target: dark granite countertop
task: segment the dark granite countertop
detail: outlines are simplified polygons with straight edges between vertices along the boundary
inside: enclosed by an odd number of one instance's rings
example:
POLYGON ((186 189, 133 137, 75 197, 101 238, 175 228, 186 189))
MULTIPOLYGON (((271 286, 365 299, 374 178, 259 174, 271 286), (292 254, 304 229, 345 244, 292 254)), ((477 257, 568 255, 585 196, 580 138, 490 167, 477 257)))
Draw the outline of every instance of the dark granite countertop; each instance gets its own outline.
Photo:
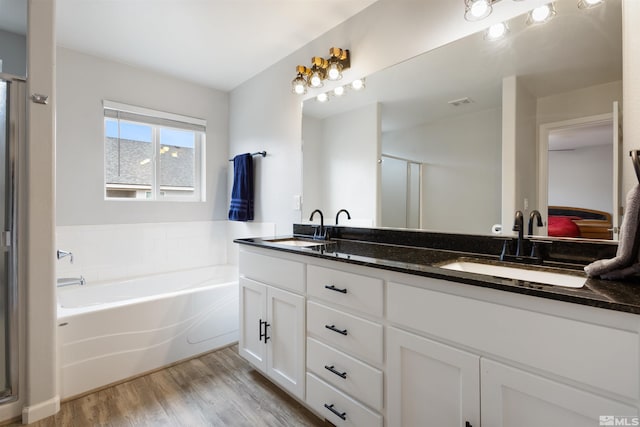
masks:
MULTIPOLYGON (((266 239, 257 238, 235 239, 236 243, 324 259, 428 277, 555 300, 636 314, 640 314, 640 281, 638 277, 624 281, 609 281, 589 278, 582 288, 569 288, 524 281, 507 279, 480 274, 445 269, 438 266, 449 262, 471 258, 490 264, 499 262, 499 255, 486 255, 486 253, 500 253, 494 249, 503 243, 506 238, 487 240, 493 247, 491 252, 476 251, 477 247, 473 245, 474 236, 466 236, 469 243, 455 248, 429 247, 420 247, 413 245, 409 238, 405 244, 337 238, 333 238, 321 245, 306 247, 291 246, 266 239)), ((587 278, 582 268, 594 254, 584 255, 590 251, 602 255, 603 248, 593 248, 587 247, 563 263, 552 259, 539 268, 549 271, 562 272, 587 278)), ((615 245, 612 250, 605 245, 604 250, 610 257, 615 255, 615 245)), ((455 236, 446 235, 448 241, 455 240, 455 236)), ((475 238, 482 245, 486 244, 479 238, 475 238)), ((295 234, 304 239, 310 236, 295 234)), ((521 268, 523 264, 513 264, 521 268)), ((563 252, 571 252, 563 248, 563 252)))

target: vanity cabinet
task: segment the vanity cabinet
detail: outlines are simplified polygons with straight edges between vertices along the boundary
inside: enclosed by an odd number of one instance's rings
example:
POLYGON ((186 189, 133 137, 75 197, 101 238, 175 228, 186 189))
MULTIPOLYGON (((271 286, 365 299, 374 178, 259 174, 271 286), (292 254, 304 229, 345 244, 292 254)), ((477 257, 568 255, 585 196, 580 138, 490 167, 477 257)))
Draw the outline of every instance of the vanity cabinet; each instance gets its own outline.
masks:
POLYGON ((419 427, 427 425, 440 426, 480 426, 480 357, 475 355, 402 330, 391 327, 387 329, 387 364, 388 426, 419 427))
POLYGON ((304 287, 304 265, 286 260, 273 259, 254 254, 241 253, 239 286, 240 294, 240 324, 239 353, 246 359, 276 383, 296 397, 304 400, 305 384, 305 296, 247 277, 249 275, 276 283, 280 275, 287 278, 286 287, 304 287), (273 266, 274 263, 284 268, 290 268, 275 275, 276 280, 260 271, 254 272, 257 263, 273 266), (243 269, 246 264, 251 262, 251 267, 243 269), (298 281, 290 279, 297 274, 298 281))

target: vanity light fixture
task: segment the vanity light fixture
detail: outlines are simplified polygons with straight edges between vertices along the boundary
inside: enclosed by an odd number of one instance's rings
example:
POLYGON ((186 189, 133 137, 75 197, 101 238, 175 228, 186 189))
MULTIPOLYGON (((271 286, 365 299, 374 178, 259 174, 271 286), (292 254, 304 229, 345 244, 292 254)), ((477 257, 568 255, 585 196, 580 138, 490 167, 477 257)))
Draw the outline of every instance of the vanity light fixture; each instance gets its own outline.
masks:
POLYGON ((590 8, 595 7, 604 3, 604 0, 579 0, 578 3, 578 8, 582 9, 586 9, 590 8))
POLYGON ((467 21, 477 21, 482 19, 488 16, 492 13, 492 5, 500 0, 464 0, 465 6, 465 12, 464 16, 467 21))
POLYGON ((292 92, 299 95, 307 94, 307 87, 316 88, 324 87, 324 80, 340 80, 342 77, 342 72, 350 67, 350 50, 332 47, 329 52, 331 56, 327 59, 314 56, 311 60, 312 63, 310 68, 303 66, 296 66, 297 75, 292 82, 292 92))
POLYGON ((553 3, 549 3, 544 5, 537 7, 530 11, 527 18, 527 24, 531 25, 535 24, 539 24, 546 23, 554 17, 556 13, 555 7, 553 3))

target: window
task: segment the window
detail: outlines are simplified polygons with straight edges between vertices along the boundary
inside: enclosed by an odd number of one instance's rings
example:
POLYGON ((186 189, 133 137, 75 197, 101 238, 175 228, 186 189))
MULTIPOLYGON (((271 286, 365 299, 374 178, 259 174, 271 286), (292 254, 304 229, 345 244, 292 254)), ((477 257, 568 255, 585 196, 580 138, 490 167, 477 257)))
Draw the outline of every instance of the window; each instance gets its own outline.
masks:
POLYGON ((105 198, 197 201, 204 200, 204 179, 205 175, 204 160, 206 122, 203 120, 116 103, 104 100, 105 198))

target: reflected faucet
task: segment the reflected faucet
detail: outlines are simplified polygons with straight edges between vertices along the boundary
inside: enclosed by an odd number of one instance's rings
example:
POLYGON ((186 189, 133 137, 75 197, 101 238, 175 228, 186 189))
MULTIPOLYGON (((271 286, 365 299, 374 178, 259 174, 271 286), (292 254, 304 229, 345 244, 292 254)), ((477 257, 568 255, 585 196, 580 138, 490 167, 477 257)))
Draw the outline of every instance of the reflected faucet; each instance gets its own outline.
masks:
POLYGON ((312 212, 310 216, 309 221, 313 220, 315 214, 318 213, 320 216, 320 224, 319 229, 317 229, 314 233, 314 234, 313 238, 317 240, 325 240, 329 237, 328 236, 324 227, 324 220, 323 213, 318 209, 317 209, 312 212))
POLYGON ((340 213, 344 212, 345 213, 346 213, 348 221, 349 220, 351 220, 351 217, 349 212, 345 209, 340 209, 336 214, 335 221, 335 225, 338 225, 339 217, 340 213))
POLYGON ((537 210, 533 210, 530 214, 529 220, 528 223, 528 234, 530 237, 533 233, 533 224, 534 218, 538 219, 536 224, 538 228, 543 226, 542 218, 540 212, 537 210))
POLYGON ((523 247, 524 239, 523 241, 524 223, 523 214, 519 209, 515 214, 515 220, 514 225, 512 230, 518 232, 517 248, 515 256, 522 256, 524 252, 524 245, 523 247))

